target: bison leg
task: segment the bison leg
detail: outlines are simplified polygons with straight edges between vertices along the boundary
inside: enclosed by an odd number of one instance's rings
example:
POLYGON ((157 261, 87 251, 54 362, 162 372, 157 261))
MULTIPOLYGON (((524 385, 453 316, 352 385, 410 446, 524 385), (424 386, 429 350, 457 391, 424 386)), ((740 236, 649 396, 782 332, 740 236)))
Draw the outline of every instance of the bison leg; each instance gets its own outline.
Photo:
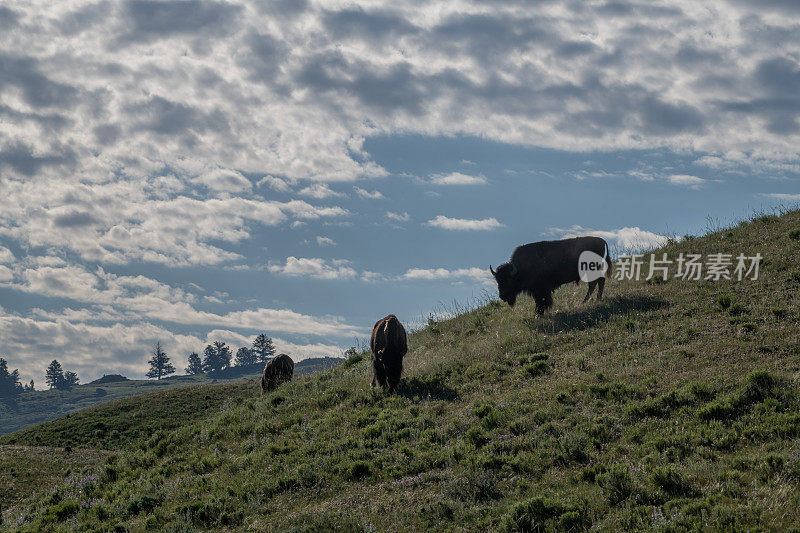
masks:
POLYGON ((388 367, 387 370, 388 386, 389 386, 388 390, 390 394, 396 391, 399 384, 402 372, 402 360, 400 360, 388 367))
POLYGON ((387 379, 385 369, 383 363, 377 360, 373 360, 373 384, 376 380, 381 387, 386 388, 387 386, 387 379))
POLYGON ((602 277, 597 280, 598 286, 597 300, 601 300, 603 295, 604 288, 605 282, 605 278, 602 277))
POLYGON ((598 285, 598 281, 596 280, 588 283, 588 290, 583 301, 584 303, 587 302, 594 291, 596 286, 598 285))
POLYGON ((536 310, 537 314, 542 315, 553 305, 553 300, 552 291, 548 291, 539 293, 535 296, 536 310))

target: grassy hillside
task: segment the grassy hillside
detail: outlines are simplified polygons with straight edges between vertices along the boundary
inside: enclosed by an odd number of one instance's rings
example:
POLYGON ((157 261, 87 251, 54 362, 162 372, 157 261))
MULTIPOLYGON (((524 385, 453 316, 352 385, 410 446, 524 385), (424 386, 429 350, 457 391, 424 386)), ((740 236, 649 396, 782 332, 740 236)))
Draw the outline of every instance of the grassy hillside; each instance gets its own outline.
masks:
POLYGON ((259 383, 251 380, 237 383, 206 385, 197 385, 166 390, 114 401, 86 409, 59 419, 37 425, 0 437, 0 444, 59 447, 102 448, 115 449, 122 445, 150 435, 155 431, 176 428, 224 407, 225 403, 259 394, 259 383))
POLYGON ((761 253, 764 257, 759 281, 609 282, 604 302, 579 303, 586 288, 565 287, 557 293, 553 312, 537 318, 531 300, 524 298, 513 309, 496 301, 446 320, 434 321, 410 336, 404 384, 398 394, 390 397, 369 388, 368 355, 358 354, 336 369, 298 378, 267 396, 240 396, 174 429, 157 429, 127 443, 101 467, 90 466, 51 489, 4 509, 6 528, 22 530, 141 530, 242 529, 283 531, 477 529, 532 530, 632 529, 788 530, 800 523, 800 295, 800 213, 794 211, 779 217, 765 216, 701 238, 689 238, 664 248, 673 259, 679 253, 761 253))
MULTIPOLYGON (((137 380, 117 381, 109 383, 93 383, 77 386, 67 391, 53 390, 26 392, 12 400, 0 400, 0 436, 31 426, 37 423, 75 413, 83 409, 115 400, 165 390, 199 384, 248 379, 260 379, 263 363, 246 367, 233 367, 216 375, 173 376, 160 380, 137 380)), ((329 368, 341 360, 325 357, 300 360, 296 366, 296 373, 303 374, 329 368)))
POLYGON ((77 449, 68 454, 62 449, 55 449, 48 447, 37 447, 6 445, 0 445, 0 500, 5 507, 19 505, 32 494, 46 492, 58 486, 74 472, 79 472, 83 469, 102 466, 111 453, 105 450, 77 449))

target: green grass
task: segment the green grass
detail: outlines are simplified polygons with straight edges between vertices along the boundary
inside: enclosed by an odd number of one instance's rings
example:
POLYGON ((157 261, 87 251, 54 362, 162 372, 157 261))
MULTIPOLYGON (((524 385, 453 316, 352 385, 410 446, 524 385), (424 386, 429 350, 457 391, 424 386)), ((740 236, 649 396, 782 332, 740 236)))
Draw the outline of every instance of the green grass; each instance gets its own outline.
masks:
MULTIPOLYGON (((660 530, 788 530, 800 523, 800 396, 796 387, 800 376, 800 288, 794 278, 800 243, 790 232, 800 225, 800 213, 794 211, 778 216, 764 216, 706 236, 669 244, 665 249, 672 258, 679 253, 763 253, 761 278, 754 282, 609 282, 605 301, 580 304, 585 288, 565 287, 557 293, 553 312, 537 318, 530 299, 522 298, 514 309, 494 301, 446 320, 435 320, 410 336, 404 381, 398 394, 390 397, 369 388, 369 357, 365 353, 332 370, 298 378, 264 397, 245 393, 221 406, 197 407, 197 416, 174 427, 151 428, 101 445, 119 449, 99 466, 93 462, 45 491, 3 507, 7 528, 23 530, 190 530, 194 529, 292 531, 361 530, 614 530, 652 528, 660 530)), ((18 441, 27 443, 37 435, 67 434, 119 415, 112 411, 96 412, 62 434, 44 424, 18 441)), ((148 425, 150 416, 129 423, 148 425)))

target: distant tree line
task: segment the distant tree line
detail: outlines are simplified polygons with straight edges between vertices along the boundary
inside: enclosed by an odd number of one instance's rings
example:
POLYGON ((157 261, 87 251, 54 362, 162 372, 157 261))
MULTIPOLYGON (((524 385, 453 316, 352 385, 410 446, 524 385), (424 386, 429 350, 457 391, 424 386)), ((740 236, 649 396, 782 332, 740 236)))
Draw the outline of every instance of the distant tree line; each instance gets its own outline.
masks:
POLYGON ((225 342, 215 341, 204 348, 202 360, 198 353, 193 352, 188 355, 188 365, 185 369, 187 374, 192 375, 217 372, 233 366, 247 366, 258 363, 265 363, 275 356, 276 350, 272 339, 264 334, 260 334, 255 338, 251 347, 240 347, 234 355, 232 350, 225 342))
MULTIPOLYGON (((34 391, 34 380, 24 385, 20 383, 19 370, 17 369, 10 371, 6 360, 0 357, 0 398, 8 398, 24 392, 34 391)), ((45 374, 45 381, 51 390, 68 390, 80 383, 77 373, 72 371, 64 371, 61 365, 57 360, 53 360, 46 369, 45 374)))
MULTIPOLYGON (((251 347, 240 347, 235 354, 227 344, 221 341, 215 341, 204 349, 202 359, 195 351, 188 355, 188 365, 185 369, 187 374, 192 375, 217 372, 233 366, 247 366, 259 363, 265 363, 275 356, 276 350, 272 339, 264 334, 256 336, 251 347)), ((0 358, 0 398, 8 398, 26 391, 34 391, 34 380, 26 385, 21 385, 18 368, 10 372, 6 359, 0 358)), ((45 381, 51 390, 68 390, 81 383, 77 372, 64 370, 60 362, 53 360, 46 369, 45 381)), ((174 373, 176 369, 158 340, 151 353, 151 357, 148 362, 150 368, 146 374, 148 378, 160 379, 174 373)))
POLYGON ((45 381, 51 390, 68 390, 79 384, 79 376, 73 371, 64 371, 61 364, 57 360, 53 360, 47 367, 45 375, 45 381))
MULTIPOLYGON (((265 363, 275 356, 276 350, 272 339, 264 334, 256 336, 251 347, 241 347, 235 352, 225 343, 221 341, 216 341, 206 346, 202 356, 196 352, 190 352, 185 370, 187 374, 193 375, 218 372, 234 366, 247 366, 259 363, 265 363)), ((160 379, 176 371, 159 340, 151 352, 152 356, 148 362, 150 367, 146 377, 160 379)))
POLYGON ((0 398, 6 398, 14 396, 22 392, 25 390, 19 380, 19 370, 17 369, 9 372, 7 361, 0 357, 0 398))

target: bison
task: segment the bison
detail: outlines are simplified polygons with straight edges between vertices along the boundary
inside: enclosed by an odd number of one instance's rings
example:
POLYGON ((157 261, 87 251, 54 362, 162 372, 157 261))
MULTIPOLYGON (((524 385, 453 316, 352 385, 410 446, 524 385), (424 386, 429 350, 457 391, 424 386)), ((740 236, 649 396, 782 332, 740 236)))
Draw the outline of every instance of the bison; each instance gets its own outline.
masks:
POLYGON ((402 371, 402 361, 407 351, 407 340, 406 331, 395 315, 390 315, 380 320, 374 325, 370 342, 371 356, 373 375, 371 386, 375 387, 378 383, 383 389, 388 388, 390 394, 395 391, 399 383, 402 371))
MULTIPOLYGON (((553 305, 552 293, 557 287, 570 282, 578 283, 581 279, 579 261, 584 261, 580 254, 588 251, 605 260, 607 266, 605 277, 611 277, 611 260, 606 242, 603 238, 586 236, 554 241, 544 241, 527 244, 517 247, 514 251, 509 262, 499 266, 496 271, 489 267, 498 285, 500 299, 514 307, 517 296, 523 292, 533 297, 535 301, 537 313, 541 315, 553 305)), ((597 286, 597 300, 602 299, 605 281, 603 275, 590 277, 588 291, 583 301, 587 301, 597 286)))
POLYGON ((294 363, 292 359, 287 354, 280 354, 267 362, 264 368, 261 381, 261 388, 262 394, 272 390, 284 382, 291 381, 293 375, 294 363))

